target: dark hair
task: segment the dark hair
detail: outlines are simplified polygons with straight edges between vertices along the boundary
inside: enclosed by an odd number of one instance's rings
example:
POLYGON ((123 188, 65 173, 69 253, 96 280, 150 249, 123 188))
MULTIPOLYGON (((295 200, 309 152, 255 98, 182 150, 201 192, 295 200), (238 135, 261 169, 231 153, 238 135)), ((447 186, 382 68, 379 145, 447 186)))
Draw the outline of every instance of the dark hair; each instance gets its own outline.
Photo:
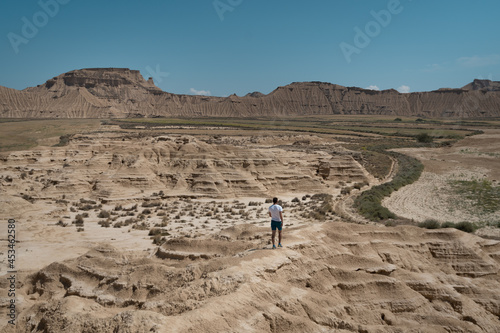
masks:
POLYGON ((278 198, 276 197, 274 197, 273 200, 273 204, 276 204, 278 202, 278 198))

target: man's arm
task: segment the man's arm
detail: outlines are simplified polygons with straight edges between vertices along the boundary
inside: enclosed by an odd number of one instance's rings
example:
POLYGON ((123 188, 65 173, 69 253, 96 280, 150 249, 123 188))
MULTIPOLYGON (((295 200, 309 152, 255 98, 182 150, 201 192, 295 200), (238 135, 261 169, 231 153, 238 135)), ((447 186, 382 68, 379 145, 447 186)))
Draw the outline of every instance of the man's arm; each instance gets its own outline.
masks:
POLYGON ((272 212, 268 211, 269 217, 272 217, 271 213, 272 212))
POLYGON ((282 226, 283 224, 283 216, 281 210, 280 212, 280 217, 282 226))

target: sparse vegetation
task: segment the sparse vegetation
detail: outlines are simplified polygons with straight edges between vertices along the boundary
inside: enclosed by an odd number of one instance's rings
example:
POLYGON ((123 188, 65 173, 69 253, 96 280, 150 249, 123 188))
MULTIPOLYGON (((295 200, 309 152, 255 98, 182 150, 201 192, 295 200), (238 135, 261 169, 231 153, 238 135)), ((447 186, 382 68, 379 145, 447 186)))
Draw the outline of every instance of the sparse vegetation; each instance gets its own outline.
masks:
POLYGON ((68 145, 71 139, 74 135, 72 134, 66 134, 59 137, 59 143, 58 143, 53 146, 57 147, 60 147, 68 145))
POLYGON ((481 180, 474 180, 466 181, 462 180, 458 181, 450 181, 450 185, 452 186, 452 190, 470 203, 471 203, 473 209, 477 210, 480 214, 493 213, 500 210, 500 186, 494 186, 492 182, 486 179, 481 180))
POLYGON ((387 208, 383 207, 381 203, 383 198, 390 195, 394 191, 399 189, 404 186, 412 183, 418 179, 423 169, 423 164, 416 159, 399 153, 391 152, 387 152, 397 159, 399 164, 398 172, 394 177, 392 181, 374 187, 369 190, 364 192, 355 199, 354 204, 360 214, 369 219, 375 221, 380 221, 396 217, 394 213, 390 212, 387 208))
POLYGON ((438 229, 442 226, 441 225, 437 220, 433 219, 428 219, 418 224, 419 227, 429 229, 438 229))
POLYGON ((440 223, 436 220, 432 219, 429 219, 422 222, 417 225, 422 228, 431 229, 450 228, 454 228, 468 233, 472 233, 476 231, 479 227, 477 224, 469 222, 461 222, 457 223, 449 222, 440 223))

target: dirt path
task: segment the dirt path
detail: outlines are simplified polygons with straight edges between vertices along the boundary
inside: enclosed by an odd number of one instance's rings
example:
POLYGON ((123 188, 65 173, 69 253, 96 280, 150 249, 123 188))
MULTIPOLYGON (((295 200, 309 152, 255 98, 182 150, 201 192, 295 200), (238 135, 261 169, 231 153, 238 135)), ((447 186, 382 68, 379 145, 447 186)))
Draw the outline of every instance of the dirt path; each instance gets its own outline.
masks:
POLYGON ((374 187, 391 181, 394 177, 397 172, 398 168, 397 160, 392 157, 390 157, 392 161, 391 167, 389 172, 384 179, 377 181, 372 177, 375 181, 369 186, 360 190, 353 191, 348 195, 335 203, 334 208, 335 212, 342 218, 351 222, 362 224, 373 224, 375 223, 367 219, 359 214, 354 207, 354 198, 366 191, 374 187))

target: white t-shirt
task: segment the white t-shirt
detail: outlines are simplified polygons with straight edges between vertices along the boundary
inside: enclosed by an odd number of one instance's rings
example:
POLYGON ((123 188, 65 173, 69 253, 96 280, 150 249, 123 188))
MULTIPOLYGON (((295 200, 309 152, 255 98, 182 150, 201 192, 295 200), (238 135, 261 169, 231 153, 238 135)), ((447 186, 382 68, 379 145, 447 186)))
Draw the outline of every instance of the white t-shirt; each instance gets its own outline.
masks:
POLYGON ((271 213, 271 217, 273 221, 281 221, 280 212, 284 211, 283 210, 283 208, 279 205, 276 204, 269 207, 269 212, 271 213))

